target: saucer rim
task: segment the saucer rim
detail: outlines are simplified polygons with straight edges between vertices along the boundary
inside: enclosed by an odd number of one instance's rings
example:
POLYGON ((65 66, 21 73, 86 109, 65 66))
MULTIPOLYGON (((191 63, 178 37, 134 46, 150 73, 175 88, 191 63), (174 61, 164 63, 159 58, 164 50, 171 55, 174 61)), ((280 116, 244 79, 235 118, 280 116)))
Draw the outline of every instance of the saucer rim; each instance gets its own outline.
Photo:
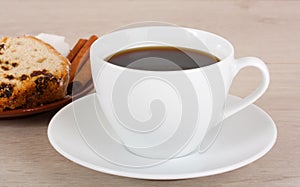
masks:
MULTIPOLYGON (((124 177, 139 179, 156 180, 167 180, 188 179, 202 177, 210 176, 219 174, 235 170, 243 167, 254 162, 262 157, 268 153, 275 144, 277 139, 277 129, 275 123, 268 113, 256 105, 252 103, 249 107, 254 107, 254 109, 258 111, 264 115, 270 121, 270 125, 272 125, 273 134, 273 138, 265 148, 254 155, 246 159, 234 164, 227 166, 209 170, 197 172, 193 172, 182 174, 151 174, 141 173, 129 171, 123 171, 97 165, 93 164, 77 158, 73 156, 66 152, 62 149, 55 143, 55 139, 51 135, 51 130, 53 127, 52 123, 56 118, 62 111, 67 110, 75 103, 71 102, 58 111, 53 117, 50 121, 47 131, 48 138, 50 143, 56 151, 66 158, 66 159, 70 160, 76 164, 102 173, 124 177)), ((76 102, 80 102, 83 100, 94 97, 97 94, 92 93, 73 101, 76 102)), ((232 95, 229 95, 229 97, 240 99, 242 98, 232 95)), ((186 159, 191 156, 187 156, 182 159, 186 159)), ((239 112, 231 116, 233 117, 239 113, 239 112)), ((118 167, 122 168, 123 167, 117 166, 113 167, 118 167)), ((136 170, 144 170, 145 168, 141 169, 136 170)), ((84 141, 85 145, 87 143, 84 141)), ((106 160, 103 161, 107 162, 106 160)))

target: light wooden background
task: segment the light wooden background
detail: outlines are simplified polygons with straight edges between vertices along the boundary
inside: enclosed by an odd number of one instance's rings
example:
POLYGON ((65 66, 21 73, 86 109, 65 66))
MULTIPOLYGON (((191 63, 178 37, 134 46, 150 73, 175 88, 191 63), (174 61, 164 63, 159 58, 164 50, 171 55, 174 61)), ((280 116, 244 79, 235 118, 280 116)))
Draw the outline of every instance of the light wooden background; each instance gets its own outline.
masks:
MULTIPOLYGON (((48 123, 54 113, 49 113, 22 119, 0 120, 0 186, 296 186, 300 186, 300 42, 300 1, 257 1, 234 1, 160 0, 109 0, 105 1, 95 0, 88 1, 68 0, 50 0, 46 1, 38 0, 0 0, 1 9, 0 14, 0 35, 21 35, 25 33, 35 34, 41 32, 46 32, 67 36, 67 41, 73 44, 78 38, 88 36, 92 34, 102 35, 125 25, 142 21, 161 21, 209 31, 223 36, 234 44, 237 57, 248 56, 257 56, 263 59, 268 65, 271 75, 271 83, 267 93, 255 103, 268 112, 273 118, 278 128, 278 140, 273 149, 265 156, 259 160, 243 168, 230 172, 213 176, 188 180, 168 181, 163 182, 131 179, 109 175, 87 169, 76 164, 62 157, 49 144, 46 133, 48 123)), ((251 69, 242 71, 235 81, 231 90, 234 95, 243 96, 247 95, 259 82, 258 71, 251 69)))

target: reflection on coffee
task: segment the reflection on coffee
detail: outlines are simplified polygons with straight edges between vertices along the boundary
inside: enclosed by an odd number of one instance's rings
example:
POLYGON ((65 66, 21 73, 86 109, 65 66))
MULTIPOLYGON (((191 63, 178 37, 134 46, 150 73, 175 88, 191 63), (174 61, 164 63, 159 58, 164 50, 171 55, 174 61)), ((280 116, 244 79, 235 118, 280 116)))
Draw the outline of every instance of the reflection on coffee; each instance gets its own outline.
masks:
POLYGON ((170 71, 191 69, 204 67, 218 62, 221 60, 213 55, 206 52, 197 50, 179 47, 163 46, 152 46, 150 47, 144 47, 134 48, 123 50, 114 54, 106 59, 106 61, 119 66, 142 70, 163 71, 170 71))

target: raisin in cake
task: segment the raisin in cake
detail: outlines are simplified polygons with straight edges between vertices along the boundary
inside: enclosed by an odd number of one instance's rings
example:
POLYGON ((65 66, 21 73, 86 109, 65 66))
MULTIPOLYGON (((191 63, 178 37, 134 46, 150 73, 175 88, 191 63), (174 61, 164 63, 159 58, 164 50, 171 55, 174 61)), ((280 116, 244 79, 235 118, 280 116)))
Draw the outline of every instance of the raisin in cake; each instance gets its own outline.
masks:
POLYGON ((15 38, 5 37, 0 40, 0 111, 7 109, 26 108, 38 106, 61 99, 66 96, 66 91, 69 79, 69 72, 70 62, 56 51, 53 47, 34 37, 30 36, 24 36, 15 38))

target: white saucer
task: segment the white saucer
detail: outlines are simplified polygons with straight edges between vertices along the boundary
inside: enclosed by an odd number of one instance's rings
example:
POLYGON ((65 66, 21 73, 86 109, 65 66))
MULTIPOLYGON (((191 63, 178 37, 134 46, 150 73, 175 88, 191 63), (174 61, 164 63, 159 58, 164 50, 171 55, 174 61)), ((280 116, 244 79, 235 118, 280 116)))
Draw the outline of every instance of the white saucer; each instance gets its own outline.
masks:
MULTIPOLYGON (((167 161, 151 167, 123 167, 121 163, 135 163, 139 164, 144 161, 150 161, 145 158, 139 157, 131 153, 114 141, 109 140, 109 136, 105 135, 105 130, 97 137, 103 149, 94 150, 82 137, 78 127, 78 123, 89 125, 98 122, 97 115, 95 111, 95 94, 91 94, 75 101, 62 109, 54 116, 50 122, 48 129, 48 137, 52 145, 60 154, 78 164, 97 171, 115 175, 134 178, 163 180, 192 178, 213 175, 233 170, 249 164, 265 155, 272 147, 276 141, 277 133, 276 127, 270 116, 257 106, 252 105, 224 121, 222 130, 211 148, 206 152, 201 154, 197 153, 184 157, 167 161), (76 112, 73 111, 76 104, 76 112), (76 118, 74 114, 77 114, 76 118)), ((233 96, 229 96, 229 102, 238 102, 240 98, 233 96)))

